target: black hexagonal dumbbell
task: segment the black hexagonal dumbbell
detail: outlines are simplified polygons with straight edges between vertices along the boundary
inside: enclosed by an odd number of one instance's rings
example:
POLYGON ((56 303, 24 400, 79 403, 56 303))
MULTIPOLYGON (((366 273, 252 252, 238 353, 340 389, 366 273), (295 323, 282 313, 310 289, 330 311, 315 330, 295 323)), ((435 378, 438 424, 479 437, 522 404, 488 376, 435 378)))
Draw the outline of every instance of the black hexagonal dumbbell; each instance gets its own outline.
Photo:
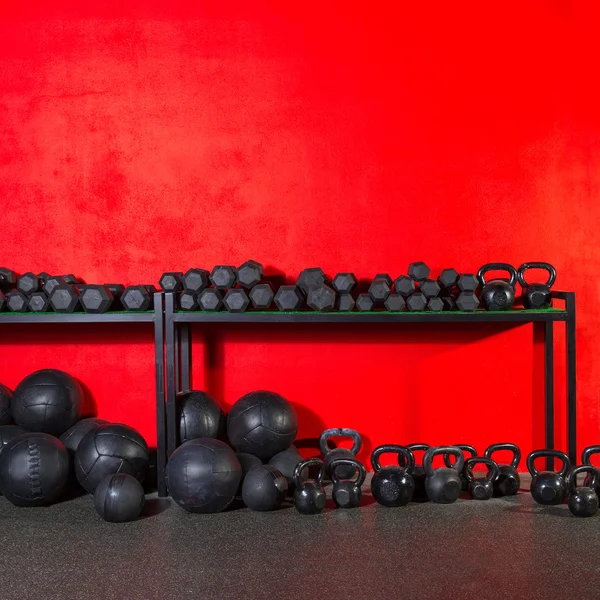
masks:
POLYGON ((199 306, 198 301, 198 295, 194 293, 185 291, 179 295, 179 309, 189 311, 198 310, 199 306))
POLYGON ((75 285, 81 283, 82 283, 80 279, 73 274, 67 274, 61 276, 67 284, 71 285, 75 285))
POLYGON ((322 284, 321 286, 310 288, 307 295, 307 305, 314 310, 320 312, 325 312, 334 310, 336 302, 336 294, 334 290, 326 284, 322 284))
POLYGON ((248 294, 254 308, 260 310, 266 310, 271 307, 274 297, 274 292, 270 284, 266 283, 261 283, 254 286, 248 294))
POLYGON ((372 300, 376 303, 383 303, 391 292, 392 280, 390 276, 386 274, 377 274, 369 287, 369 294, 372 300))
POLYGON ((28 310, 31 312, 47 312, 50 308, 50 302, 48 297, 45 292, 35 292, 29 297, 28 306, 28 310))
POLYGON ((406 299, 406 305, 409 311, 424 311, 427 305, 427 297, 422 293, 417 291, 412 294, 406 299))
POLYGON ((405 298, 415 291, 415 282, 412 278, 402 275, 396 279, 394 283, 395 291, 399 294, 405 298))
POLYGON ((411 278, 415 281, 422 282, 429 278, 430 268, 424 262, 420 261, 421 262, 414 262, 409 265, 408 273, 411 278))
POLYGON ((249 260, 242 264, 237 270, 237 281, 239 285, 247 289, 250 289, 259 284, 263 276, 263 265, 253 260, 249 260))
POLYGON ((420 283, 419 287, 419 291, 424 294, 428 298, 433 298, 439 295, 441 289, 437 281, 430 279, 426 279, 420 283))
POLYGON ((348 312, 353 311, 355 305, 355 301, 351 294, 347 293, 342 293, 338 295, 337 304, 337 310, 340 312, 348 312))
POLYGON ((164 272, 159 281, 159 284, 162 290, 166 292, 170 292, 174 293, 182 289, 182 282, 183 272, 164 272))
POLYGON ((332 286, 334 290, 341 294, 350 294, 357 285, 357 279, 354 273, 339 273, 335 275, 332 281, 332 286))
POLYGON ((244 290, 239 288, 227 290, 223 302, 225 307, 229 312, 236 313, 241 313, 246 311, 250 303, 248 296, 244 290))
POLYGON ((191 268, 182 276, 181 280, 184 291, 193 294, 198 294, 203 290, 209 286, 209 273, 207 270, 195 268, 191 268))
POLYGON ((460 293, 456 300, 456 304, 459 310, 465 312, 474 312, 478 308, 479 304, 479 300, 475 292, 465 291, 460 293))
POLYGON ((442 296, 441 298, 444 304, 444 310, 448 311, 457 310, 457 307, 455 299, 453 296, 442 296))
POLYGON ((4 293, 5 292, 0 291, 0 312, 4 311, 6 307, 6 297, 4 293))
POLYGON ((218 289, 212 288, 205 288, 198 296, 198 302, 200 309, 205 311, 214 312, 219 311, 222 305, 223 301, 222 295, 218 289))
POLYGON ((61 276, 49 276, 44 280, 43 285, 43 290, 49 297, 56 286, 63 285, 67 285, 67 281, 61 276))
POLYGON ((79 292, 75 285, 59 285, 54 288, 50 297, 51 305, 55 312, 62 313, 74 313, 80 306, 79 298, 80 298, 79 292))
POLYGON ((437 312, 444 310, 444 303, 441 298, 436 296, 437 297, 432 297, 428 299, 426 310, 437 312))
POLYGON ((454 289, 457 285, 458 280, 459 276, 458 272, 453 268, 447 268, 442 270, 437 280, 440 287, 443 293, 448 293, 454 289))
POLYGON ((84 310, 85 311, 92 314, 101 314, 107 312, 112 307, 114 300, 113 294, 108 285, 87 285, 82 288, 80 295, 80 302, 84 310))
POLYGON ((296 282, 296 285, 306 296, 310 288, 319 286, 327 283, 327 278, 323 270, 319 267, 310 268, 304 269, 299 275, 296 282))
POLYGON ((6 268, 0 268, 0 290, 4 291, 8 291, 12 289, 16 286, 17 276, 15 272, 10 269, 6 268))
POLYGON ((24 293, 17 290, 11 290, 6 296, 6 304, 9 310, 13 312, 24 312, 27 310, 28 298, 24 293))
POLYGON ((362 293, 357 296, 356 302, 356 307, 358 311, 363 312, 368 312, 373 310, 375 304, 371 296, 367 293, 362 293))
POLYGON ((405 299, 401 294, 393 293, 388 296, 384 304, 387 311, 394 312, 398 312, 403 311, 406 305, 405 299))
POLYGON ((214 287, 219 290, 226 290, 235 287, 236 283, 236 270, 234 266, 218 265, 213 268, 213 269, 209 277, 210 281, 214 287))
POLYGON ((17 289, 21 292, 27 296, 31 295, 32 293, 41 290, 41 281, 39 277, 35 274, 31 272, 27 272, 20 276, 17 281, 17 289))
POLYGON ((43 286, 47 279, 51 277, 52 276, 48 273, 46 272, 42 272, 37 274, 38 278, 41 280, 43 286))
POLYGON ((475 292, 479 286, 479 280, 475 274, 461 274, 458 279, 457 286, 461 292, 475 292))
POLYGON ((129 311, 145 311, 150 310, 152 305, 153 295, 156 291, 156 288, 152 285, 134 285, 125 287, 120 300, 124 310, 129 311))
POLYGON ((303 297, 299 287, 292 285, 282 285, 278 290, 274 297, 274 301, 277 307, 281 311, 297 311, 301 309, 303 302, 303 297))

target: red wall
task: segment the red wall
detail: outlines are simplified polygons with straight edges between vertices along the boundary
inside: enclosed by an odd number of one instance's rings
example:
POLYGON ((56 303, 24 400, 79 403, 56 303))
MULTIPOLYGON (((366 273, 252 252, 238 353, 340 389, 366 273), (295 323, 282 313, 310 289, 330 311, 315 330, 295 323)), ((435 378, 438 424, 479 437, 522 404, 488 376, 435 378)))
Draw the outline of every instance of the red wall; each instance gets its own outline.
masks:
MULTIPOLYGON (((598 297, 600 289, 600 107, 596 15, 587 2, 421 4, 391 3, 386 5, 276 2, 176 4, 159 2, 49 3, 36 7, 8 1, 0 9, 0 196, 2 202, 0 262, 21 271, 75 272, 89 281, 156 282, 162 271, 255 259, 294 278, 303 266, 320 264, 329 272, 352 269, 363 278, 385 270, 396 276, 413 260, 425 260, 437 271, 446 266, 472 271, 487 261, 550 260, 558 269, 557 287, 578 292, 578 397, 580 446, 599 441, 598 297)), ((283 393, 299 407, 302 437, 315 435, 326 426, 354 426, 365 434, 367 449, 386 441, 469 442, 479 446, 505 439, 518 441, 526 450, 543 444, 541 353, 530 327, 288 327, 207 330, 208 350, 196 329, 195 386, 206 386, 228 406, 243 393, 262 386, 283 393)), ((64 368, 83 379, 102 416, 131 423, 155 442, 152 335, 144 328, 90 328, 83 336, 73 327, 63 336, 57 327, 39 335, 29 328, 3 330, 0 379, 12 387, 28 372, 46 366, 64 368), (40 345, 24 343, 35 336, 40 345)), ((557 371, 558 406, 564 405, 564 367, 557 371)), ((561 366, 564 356, 562 327, 558 327, 557 360, 561 366)), ((556 422, 561 445, 566 420, 556 422)))

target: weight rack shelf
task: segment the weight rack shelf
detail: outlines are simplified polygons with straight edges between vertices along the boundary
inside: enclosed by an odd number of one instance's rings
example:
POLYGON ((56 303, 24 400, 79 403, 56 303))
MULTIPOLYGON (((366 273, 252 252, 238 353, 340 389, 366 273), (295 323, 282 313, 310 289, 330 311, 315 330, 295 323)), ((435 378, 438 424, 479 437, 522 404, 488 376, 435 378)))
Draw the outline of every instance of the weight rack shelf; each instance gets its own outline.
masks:
MULTIPOLYGON (((470 313, 456 311, 438 312, 332 312, 322 313, 306 311, 299 312, 251 311, 242 313, 190 311, 177 311, 174 293, 165 293, 166 388, 166 406, 167 456, 175 450, 177 444, 176 393, 190 388, 191 341, 192 337, 190 324, 226 323, 231 324, 258 323, 321 323, 325 324, 380 323, 394 324, 409 323, 519 323, 531 323, 542 332, 544 341, 545 395, 545 448, 554 448, 555 413, 554 408, 554 322, 564 322, 566 331, 567 395, 567 416, 566 421, 568 454, 574 465, 577 461, 576 418, 576 348, 575 329, 576 319, 575 292, 552 291, 552 298, 564 302, 564 308, 553 308, 541 310, 516 309, 508 311, 490 311, 480 310, 470 313)), ((552 466, 554 460, 548 459, 548 468, 552 466)))

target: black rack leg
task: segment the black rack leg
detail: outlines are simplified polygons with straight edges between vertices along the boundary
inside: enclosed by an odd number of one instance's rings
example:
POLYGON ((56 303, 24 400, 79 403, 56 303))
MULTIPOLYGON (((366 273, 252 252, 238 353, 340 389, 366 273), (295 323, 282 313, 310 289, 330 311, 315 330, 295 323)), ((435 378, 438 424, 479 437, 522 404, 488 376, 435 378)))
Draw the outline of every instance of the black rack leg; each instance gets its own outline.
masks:
POLYGON ((567 431, 568 453, 570 459, 573 465, 577 464, 577 452, 576 413, 577 409, 576 402, 576 319, 575 296, 575 292, 568 292, 566 299, 566 309, 567 313, 566 330, 567 384, 567 431))
POLYGON ((167 455, 170 456, 176 448, 177 443, 176 416, 176 373, 175 369, 177 349, 175 343, 174 302, 174 297, 172 293, 167 293, 165 296, 165 329, 166 351, 167 379, 167 409, 166 413, 167 435, 167 455))
POLYGON ((190 355, 191 333, 191 329, 189 324, 185 323, 178 326, 180 331, 179 336, 181 375, 181 390, 187 390, 191 389, 190 384, 190 355))
POLYGON ((180 352, 181 347, 180 344, 180 327, 178 323, 174 323, 174 349, 175 347, 174 362, 175 388, 176 392, 180 392, 182 390, 181 386, 180 369, 181 369, 180 352))
MULTIPOLYGON (((550 449, 554 449, 555 445, 554 432, 555 428, 554 409, 554 330, 553 321, 546 321, 544 325, 545 375, 545 448, 550 449)), ((546 467, 549 471, 554 469, 554 460, 551 456, 546 458, 546 467)))
POLYGON ((154 325, 155 359, 156 397, 157 448, 157 488, 159 497, 164 497, 167 495, 165 475, 166 463, 166 439, 165 416, 164 361, 164 331, 163 308, 162 293, 154 293, 154 325))

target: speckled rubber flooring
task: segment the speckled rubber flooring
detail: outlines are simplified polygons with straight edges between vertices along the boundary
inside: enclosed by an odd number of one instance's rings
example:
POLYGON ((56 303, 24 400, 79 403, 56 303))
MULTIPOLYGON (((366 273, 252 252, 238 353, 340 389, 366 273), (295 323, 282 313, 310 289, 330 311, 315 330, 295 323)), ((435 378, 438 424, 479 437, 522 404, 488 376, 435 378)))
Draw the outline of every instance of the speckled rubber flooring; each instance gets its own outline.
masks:
POLYGON ((600 515, 586 520, 570 516, 567 506, 539 507, 525 490, 516 497, 479 502, 463 499, 452 505, 412 504, 405 508, 389 509, 378 506, 367 493, 360 508, 347 511, 333 509, 330 501, 321 516, 301 516, 291 505, 273 513, 256 513, 242 507, 215 515, 191 515, 169 501, 150 496, 142 520, 122 525, 105 523, 96 515, 90 495, 66 500, 48 508, 18 509, 0 497, 0 600, 43 600, 116 599, 139 600, 230 599, 404 599, 537 599, 600 598, 600 515))

